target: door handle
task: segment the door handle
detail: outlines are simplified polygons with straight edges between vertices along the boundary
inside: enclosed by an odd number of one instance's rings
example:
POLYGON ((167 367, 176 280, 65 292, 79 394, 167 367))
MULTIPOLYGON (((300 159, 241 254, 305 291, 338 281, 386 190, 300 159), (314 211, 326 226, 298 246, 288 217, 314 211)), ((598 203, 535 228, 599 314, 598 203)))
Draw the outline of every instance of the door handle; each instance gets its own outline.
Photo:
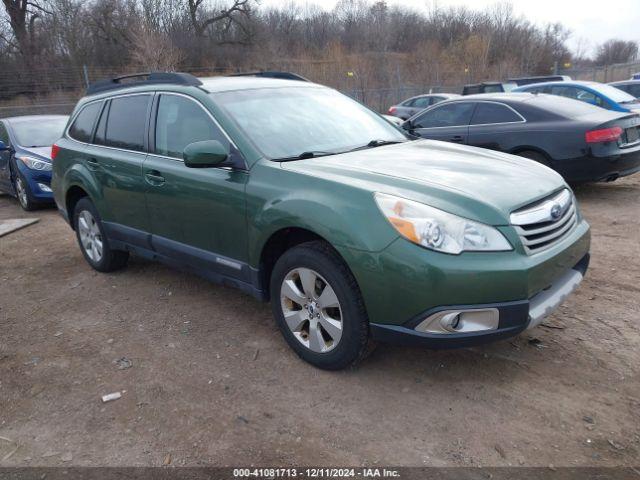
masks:
POLYGON ((165 183, 165 179, 158 170, 149 170, 145 175, 145 177, 148 183, 155 186, 159 186, 165 183))
POLYGON ((463 141, 464 140, 463 136, 457 135, 450 138, 451 143, 452 142, 454 142, 458 143, 463 141))

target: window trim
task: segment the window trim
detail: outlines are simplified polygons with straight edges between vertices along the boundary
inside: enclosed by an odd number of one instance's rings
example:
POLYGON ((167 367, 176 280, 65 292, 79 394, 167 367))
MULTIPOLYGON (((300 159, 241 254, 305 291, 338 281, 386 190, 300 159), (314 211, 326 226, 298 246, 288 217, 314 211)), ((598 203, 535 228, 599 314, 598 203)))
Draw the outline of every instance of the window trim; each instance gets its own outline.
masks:
MULTIPOLYGON (((464 103, 471 104, 473 108, 469 122, 473 117, 477 104, 477 102, 470 100, 462 100, 460 101, 448 102, 446 101, 440 102, 426 109, 426 111, 421 112, 421 115, 427 114, 428 112, 451 105, 463 104, 464 103)), ((427 129, 431 130, 435 129, 458 128, 470 127, 470 123, 466 125, 456 125, 437 127, 415 127, 415 129, 427 129)))
MULTIPOLYGON (((173 160, 181 163, 185 163, 183 159, 162 155, 155 153, 155 133, 156 129, 158 108, 161 96, 166 95, 172 95, 186 98, 197 104, 209 117, 217 128, 221 131, 224 136, 229 142, 232 148, 239 152, 240 151, 235 143, 213 115, 209 111, 200 101, 189 95, 177 92, 163 91, 155 91, 155 93, 149 119, 148 138, 148 145, 147 154, 154 157, 173 160)), ((245 170, 247 167, 243 156, 240 154, 245 170)))
MULTIPOLYGON (((480 100, 476 102, 477 104, 482 103, 487 103, 499 105, 506 107, 522 119, 518 121, 498 122, 479 124, 469 124, 469 127, 485 126, 490 125, 501 125, 516 124, 527 123, 527 120, 517 111, 509 105, 501 102, 495 101, 480 100)), ((475 113, 475 109, 472 115, 472 120, 475 113)))

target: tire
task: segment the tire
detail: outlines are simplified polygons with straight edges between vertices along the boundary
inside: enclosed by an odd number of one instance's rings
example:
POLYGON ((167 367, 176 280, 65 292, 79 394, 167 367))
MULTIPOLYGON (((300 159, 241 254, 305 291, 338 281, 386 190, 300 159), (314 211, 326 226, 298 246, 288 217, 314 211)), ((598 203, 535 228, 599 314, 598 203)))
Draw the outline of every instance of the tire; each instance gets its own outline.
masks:
POLYGON ((321 241, 313 241, 296 246, 284 253, 275 264, 270 281, 270 294, 273 313, 277 324, 290 347, 305 361, 319 368, 327 370, 340 370, 356 364, 371 352, 373 345, 369 337, 369 323, 363 300, 357 282, 344 262, 329 245, 321 241))
POLYGON ((95 270, 102 272, 111 272, 121 269, 126 266, 129 256, 129 252, 112 249, 109 244, 109 240, 106 236, 102 222, 98 213, 95 207, 89 198, 85 197, 78 201, 75 207, 73 215, 73 225, 76 232, 78 243, 85 259, 95 270))
POLYGON ((543 153, 531 150, 527 150, 516 153, 516 155, 532 160, 536 161, 548 167, 550 166, 550 162, 547 156, 543 153))
POLYGON ((38 208, 38 204, 33 197, 29 184, 21 172, 17 168, 13 181, 14 190, 20 206, 26 211, 32 211, 38 208))

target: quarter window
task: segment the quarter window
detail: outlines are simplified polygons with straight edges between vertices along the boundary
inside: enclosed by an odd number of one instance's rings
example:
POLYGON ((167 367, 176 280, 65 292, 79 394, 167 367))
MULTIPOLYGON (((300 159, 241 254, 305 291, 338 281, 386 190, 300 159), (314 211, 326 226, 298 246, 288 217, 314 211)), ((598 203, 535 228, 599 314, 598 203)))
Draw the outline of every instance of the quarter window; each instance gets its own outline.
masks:
POLYGON ((155 154, 182 159, 185 146, 195 142, 209 140, 217 140, 229 150, 230 146, 229 142, 221 131, 214 123, 202 107, 193 101, 184 97, 173 95, 162 95, 159 100, 155 132, 155 154))
POLYGON ((82 142, 89 143, 92 137, 94 124, 102 106, 102 102, 96 102, 85 106, 77 116, 69 130, 69 135, 74 139, 82 142))
POLYGON ((144 151, 144 143, 145 127, 149 102, 151 98, 149 95, 138 95, 134 96, 118 97, 111 100, 106 125, 106 131, 104 145, 116 148, 137 151, 144 151))
POLYGON ((521 122, 522 118, 512 110, 504 105, 493 103, 478 103, 471 122, 472 125, 493 124, 500 123, 521 122))
POLYGON ((414 122, 414 128, 428 128, 443 127, 466 126, 469 124, 474 107, 473 103, 457 103, 439 106, 426 112, 414 122))

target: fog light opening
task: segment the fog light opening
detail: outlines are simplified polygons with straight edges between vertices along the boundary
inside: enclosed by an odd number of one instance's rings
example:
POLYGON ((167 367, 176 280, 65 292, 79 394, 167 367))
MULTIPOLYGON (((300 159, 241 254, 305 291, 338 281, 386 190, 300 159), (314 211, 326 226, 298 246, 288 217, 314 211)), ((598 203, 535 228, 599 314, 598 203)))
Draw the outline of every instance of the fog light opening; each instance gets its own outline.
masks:
POLYGON ((497 308, 487 308, 456 310, 446 310, 435 313, 426 318, 415 327, 417 331, 428 333, 452 334, 457 333, 470 333, 491 330, 495 330, 499 328, 499 312, 497 308))
POLYGON ((38 183, 38 186, 42 192, 50 193, 52 192, 51 188, 47 185, 42 183, 38 183))

